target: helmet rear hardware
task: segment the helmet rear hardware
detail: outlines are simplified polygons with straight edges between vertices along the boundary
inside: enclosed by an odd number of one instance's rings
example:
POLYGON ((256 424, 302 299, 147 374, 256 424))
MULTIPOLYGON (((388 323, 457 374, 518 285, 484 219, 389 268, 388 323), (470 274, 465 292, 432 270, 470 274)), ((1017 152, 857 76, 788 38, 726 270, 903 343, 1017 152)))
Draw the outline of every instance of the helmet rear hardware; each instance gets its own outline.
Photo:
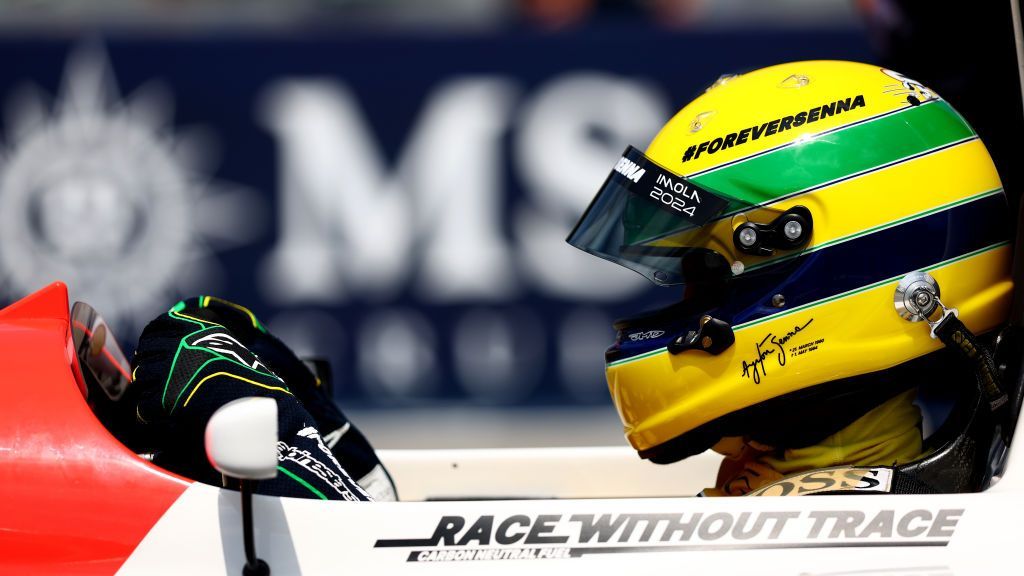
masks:
POLYGON ((925 272, 912 272, 904 277, 897 286, 894 296, 894 304, 897 312, 901 318, 913 322, 917 322, 927 320, 935 310, 938 305, 940 293, 939 285, 932 276, 925 272))
POLYGON ((931 338, 940 340, 974 368, 979 389, 985 396, 992 411, 996 411, 1008 402, 1008 396, 1001 387, 998 373, 991 355, 978 341, 976 336, 959 320, 958 309, 946 307, 939 298, 939 285, 931 275, 921 271, 910 273, 899 282, 895 294, 896 311, 905 319, 912 322, 927 320, 930 327, 931 338), (938 319, 933 321, 929 318, 940 308, 942 312, 938 319))

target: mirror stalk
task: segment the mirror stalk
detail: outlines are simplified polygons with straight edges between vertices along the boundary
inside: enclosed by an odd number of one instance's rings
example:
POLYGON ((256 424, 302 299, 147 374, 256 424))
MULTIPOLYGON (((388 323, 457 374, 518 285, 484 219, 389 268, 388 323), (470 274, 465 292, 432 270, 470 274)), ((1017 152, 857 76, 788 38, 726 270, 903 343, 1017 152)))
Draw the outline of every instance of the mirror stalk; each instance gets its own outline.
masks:
POLYGON ((247 480, 240 480, 240 488, 242 503, 243 536, 246 561, 243 571, 243 576, 270 576, 270 571, 268 564, 256 556, 254 538, 254 526, 252 510, 252 503, 253 481, 247 480))

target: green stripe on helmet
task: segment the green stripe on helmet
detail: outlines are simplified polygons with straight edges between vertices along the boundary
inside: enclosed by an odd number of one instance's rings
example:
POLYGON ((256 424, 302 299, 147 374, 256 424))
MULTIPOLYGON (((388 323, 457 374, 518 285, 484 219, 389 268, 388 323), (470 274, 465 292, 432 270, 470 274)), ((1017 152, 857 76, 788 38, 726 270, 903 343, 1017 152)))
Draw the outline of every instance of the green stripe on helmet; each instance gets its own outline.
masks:
POLYGON ((692 178, 695 182, 733 199, 735 203, 727 209, 726 214, 744 206, 763 204, 902 159, 976 136, 970 125, 947 103, 941 100, 919 106, 910 107, 898 113, 831 131, 825 136, 812 136, 807 141, 793 144, 716 169, 712 169, 692 178), (905 139, 907 124, 915 126, 919 138, 905 139))

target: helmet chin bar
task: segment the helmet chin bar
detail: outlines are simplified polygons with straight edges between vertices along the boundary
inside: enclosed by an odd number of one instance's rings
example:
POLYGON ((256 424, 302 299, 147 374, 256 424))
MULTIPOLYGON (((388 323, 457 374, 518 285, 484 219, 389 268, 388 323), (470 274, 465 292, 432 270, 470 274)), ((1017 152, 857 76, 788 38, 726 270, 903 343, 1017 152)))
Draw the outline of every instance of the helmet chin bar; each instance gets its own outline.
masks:
POLYGON ((748 221, 740 225, 734 230, 733 239, 735 247, 741 252, 758 256, 769 256, 773 254, 775 249, 790 250, 800 247, 806 244, 810 238, 813 227, 813 220, 810 212, 805 206, 795 206, 776 218, 768 224, 762 224, 748 221))
POLYGON ((688 332, 675 338, 667 345, 667 349, 670 354, 678 354, 687 350, 700 350, 715 355, 720 354, 731 346, 736 341, 731 325, 724 321, 705 315, 700 320, 698 330, 688 332))

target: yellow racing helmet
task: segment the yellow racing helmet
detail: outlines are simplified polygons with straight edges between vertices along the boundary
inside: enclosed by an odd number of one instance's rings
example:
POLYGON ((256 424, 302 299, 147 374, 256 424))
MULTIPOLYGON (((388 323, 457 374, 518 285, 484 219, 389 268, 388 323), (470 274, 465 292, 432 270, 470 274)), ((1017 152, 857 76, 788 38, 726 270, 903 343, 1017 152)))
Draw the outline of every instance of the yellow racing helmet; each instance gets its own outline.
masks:
POLYGON ((666 308, 616 323, 617 339, 606 355, 608 385, 628 439, 641 456, 657 462, 671 462, 705 450, 724 437, 744 435, 779 446, 813 442, 836 431, 881 402, 905 390, 912 379, 893 376, 895 368, 942 349, 914 304, 931 297, 958 311, 960 320, 975 334, 994 331, 1007 317, 1011 294, 1008 210, 999 177, 983 142, 952 106, 922 84, 877 66, 842 61, 810 61, 784 64, 723 78, 676 114, 644 151, 628 147, 567 240, 587 252, 635 270, 661 286, 681 286, 682 300, 666 308))

